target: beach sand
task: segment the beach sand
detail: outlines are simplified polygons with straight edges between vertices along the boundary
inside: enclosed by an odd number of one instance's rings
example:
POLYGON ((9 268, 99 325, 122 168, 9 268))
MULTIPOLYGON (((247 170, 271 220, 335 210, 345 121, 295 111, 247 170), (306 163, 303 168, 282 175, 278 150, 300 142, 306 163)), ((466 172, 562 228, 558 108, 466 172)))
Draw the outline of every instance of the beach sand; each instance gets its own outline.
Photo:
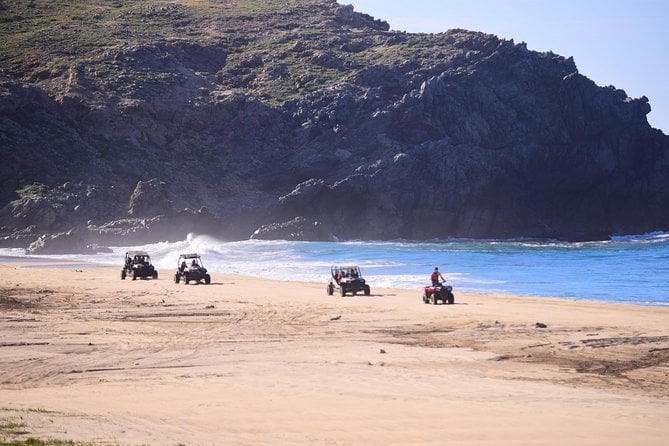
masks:
POLYGON ((171 270, 160 270, 159 280, 119 280, 120 268, 69 267, 5 262, 0 267, 0 441, 53 438, 102 444, 199 445, 328 444, 423 445, 463 444, 520 445, 666 445, 669 438, 669 308, 615 305, 555 299, 463 294, 455 290, 456 305, 423 305, 420 290, 373 289, 371 296, 326 296, 325 283, 280 282, 213 274, 211 285, 174 284, 171 270))

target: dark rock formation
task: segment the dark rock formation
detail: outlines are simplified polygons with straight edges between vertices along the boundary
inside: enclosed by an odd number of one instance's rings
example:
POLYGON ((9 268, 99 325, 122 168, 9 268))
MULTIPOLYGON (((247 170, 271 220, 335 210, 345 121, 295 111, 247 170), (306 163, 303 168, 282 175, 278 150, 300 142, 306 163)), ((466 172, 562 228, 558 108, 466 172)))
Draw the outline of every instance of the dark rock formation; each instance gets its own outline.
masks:
POLYGON ((292 220, 286 222, 264 225, 258 229, 251 235, 251 239, 267 239, 271 240, 276 239, 288 240, 337 241, 336 237, 325 228, 323 224, 317 221, 309 221, 302 217, 297 217, 292 220))
POLYGON ((51 11, 53 27, 31 34, 21 33, 22 26, 39 26, 40 4, 21 9, 21 2, 0 10, 3 26, 0 35, 8 43, 0 65, 0 246, 31 246, 31 252, 88 251, 97 244, 124 245, 182 239, 190 232, 203 232, 226 238, 349 239, 428 239, 454 237, 493 238, 535 237, 577 240, 600 239, 616 234, 669 229, 669 138, 647 124, 648 98, 630 99, 623 90, 599 86, 578 73, 575 61, 554 54, 529 51, 525 45, 462 29, 431 35, 390 32, 386 23, 329 0, 303 0, 286 9, 267 4, 266 11, 249 16, 236 2, 204 14, 187 1, 136 9, 123 5, 89 14, 74 22, 66 5, 60 11, 67 20, 60 24, 58 13, 51 11))
POLYGON ((172 213, 172 207, 170 201, 166 198, 165 183, 155 179, 147 181, 139 181, 136 186, 131 196, 128 211, 128 215, 137 217, 142 216, 149 217, 159 215, 168 215, 172 213))
POLYGON ((48 235, 46 234, 41 235, 38 239, 31 243, 27 249, 27 254, 49 254, 72 253, 92 254, 105 249, 97 245, 91 244, 86 244, 86 236, 85 231, 80 228, 76 228, 60 233, 48 235))

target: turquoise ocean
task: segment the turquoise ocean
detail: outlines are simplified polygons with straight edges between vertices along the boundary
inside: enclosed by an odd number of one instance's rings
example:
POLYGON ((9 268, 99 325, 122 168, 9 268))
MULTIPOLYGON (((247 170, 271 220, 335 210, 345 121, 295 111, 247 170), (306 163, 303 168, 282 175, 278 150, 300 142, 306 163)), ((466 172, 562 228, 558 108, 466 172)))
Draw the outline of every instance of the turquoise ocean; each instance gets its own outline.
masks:
MULTIPOLYGON (((80 262, 84 265, 117 265, 120 273, 125 250, 142 249, 148 251, 154 264, 161 269, 175 269, 179 253, 198 252, 215 279, 215 273, 239 274, 264 279, 274 279, 323 283, 323 295, 332 265, 357 264, 374 291, 374 287, 392 287, 414 289, 419 297, 421 287, 428 283, 431 271, 437 266, 456 292, 472 292, 485 294, 506 293, 522 296, 538 296, 669 307, 669 233, 662 232, 635 236, 616 237, 608 241, 575 243, 528 240, 456 240, 425 242, 394 241, 390 242, 361 241, 343 242, 246 241, 225 242, 208 236, 190 234, 184 241, 169 243, 165 242, 133 247, 112 247, 113 252, 93 255, 42 256, 50 259, 80 262)), ((23 250, 2 249, 0 255, 17 257, 26 255, 23 250)))

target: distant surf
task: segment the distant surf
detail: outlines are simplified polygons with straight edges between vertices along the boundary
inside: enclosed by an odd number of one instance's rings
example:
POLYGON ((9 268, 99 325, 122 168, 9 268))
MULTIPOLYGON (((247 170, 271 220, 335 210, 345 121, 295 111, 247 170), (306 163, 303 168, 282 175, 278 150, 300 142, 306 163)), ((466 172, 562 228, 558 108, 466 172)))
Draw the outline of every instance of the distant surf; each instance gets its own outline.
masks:
MULTIPOLYGON (((669 233, 659 232, 645 235, 613 237, 610 241, 576 243, 530 240, 457 240, 426 242, 410 242, 406 241, 384 242, 369 241, 335 242, 245 241, 227 242, 203 235, 189 235, 185 240, 173 243, 164 242, 134 247, 112 247, 112 253, 85 255, 39 256, 45 259, 56 259, 121 267, 125 250, 142 249, 150 252, 154 264, 161 269, 176 268, 178 254, 197 251, 210 271, 270 279, 323 283, 323 294, 332 264, 357 264, 372 287, 391 287, 415 289, 418 295, 434 267, 438 266, 455 291, 489 294, 494 293, 593 300, 614 303, 629 303, 642 305, 669 306, 669 233)), ((23 250, 0 250, 0 255, 23 256, 23 250)))

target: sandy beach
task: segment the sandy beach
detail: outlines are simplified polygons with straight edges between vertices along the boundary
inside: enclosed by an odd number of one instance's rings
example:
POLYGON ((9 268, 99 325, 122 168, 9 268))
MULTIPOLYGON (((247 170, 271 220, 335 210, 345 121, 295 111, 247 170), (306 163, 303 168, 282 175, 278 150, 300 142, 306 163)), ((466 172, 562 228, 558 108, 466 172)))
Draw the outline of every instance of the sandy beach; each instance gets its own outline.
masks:
POLYGON ((423 305, 419 290, 372 288, 372 296, 326 296, 325 283, 275 282, 244 277, 212 274, 212 285, 174 284, 171 270, 159 270, 159 280, 120 280, 119 269, 32 263, 1 262, 0 266, 0 441, 53 438, 105 445, 261 445, 265 444, 382 445, 665 445, 669 436, 669 308, 598 304, 591 302, 495 295, 466 295, 455 290, 456 305, 423 305))

